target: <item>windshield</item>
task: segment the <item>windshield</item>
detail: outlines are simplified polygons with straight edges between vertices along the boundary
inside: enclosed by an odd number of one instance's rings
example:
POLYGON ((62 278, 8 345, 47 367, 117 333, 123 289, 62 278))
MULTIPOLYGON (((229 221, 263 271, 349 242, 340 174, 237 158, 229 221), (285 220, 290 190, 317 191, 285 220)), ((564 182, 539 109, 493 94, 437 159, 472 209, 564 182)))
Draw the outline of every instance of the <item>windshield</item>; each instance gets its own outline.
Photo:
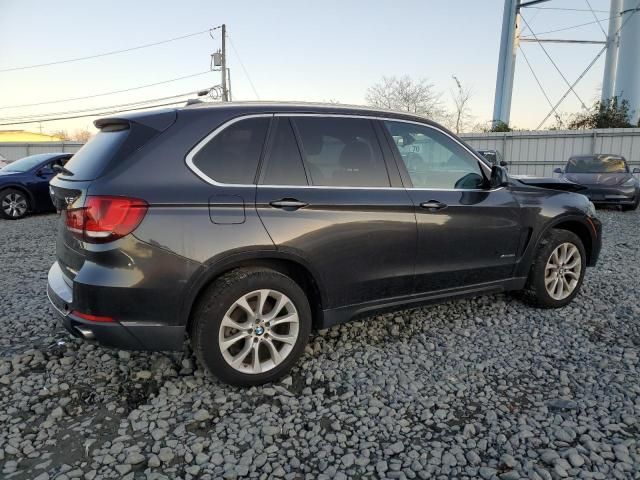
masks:
POLYGON ((627 173, 628 171, 625 161, 619 157, 578 157, 576 158, 571 158, 568 163, 566 169, 566 173, 627 173))
POLYGON ((497 164, 497 157, 496 152, 492 151, 479 151, 480 154, 484 156, 487 160, 493 164, 497 164))
POLYGON ((50 154, 37 154, 19 159, 0 169, 5 172, 26 172, 43 162, 54 157, 50 154))

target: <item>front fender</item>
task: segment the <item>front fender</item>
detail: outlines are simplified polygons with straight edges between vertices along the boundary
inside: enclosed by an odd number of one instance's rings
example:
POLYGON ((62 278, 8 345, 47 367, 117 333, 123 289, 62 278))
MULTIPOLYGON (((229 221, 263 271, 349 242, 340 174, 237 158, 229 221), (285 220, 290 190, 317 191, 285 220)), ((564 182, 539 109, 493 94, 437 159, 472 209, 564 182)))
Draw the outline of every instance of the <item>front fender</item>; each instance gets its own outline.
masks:
POLYGON ((601 246, 601 223, 595 218, 591 218, 585 214, 581 214, 574 212, 567 212, 558 215, 543 223, 539 228, 534 231, 517 267, 516 268, 515 276, 520 277, 524 277, 528 276, 529 270, 541 241, 551 229, 561 227, 574 232, 581 238, 587 251, 587 266, 594 266, 598 258, 601 246), (587 239, 584 235, 588 235, 587 239))

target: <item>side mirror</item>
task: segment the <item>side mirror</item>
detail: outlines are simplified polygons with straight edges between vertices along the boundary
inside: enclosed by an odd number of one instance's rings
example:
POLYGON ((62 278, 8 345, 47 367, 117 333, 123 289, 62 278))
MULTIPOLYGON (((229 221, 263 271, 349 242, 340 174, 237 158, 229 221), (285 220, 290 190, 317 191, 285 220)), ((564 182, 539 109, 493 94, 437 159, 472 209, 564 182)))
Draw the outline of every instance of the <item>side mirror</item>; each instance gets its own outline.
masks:
POLYGON ((498 165, 494 165, 491 170, 490 187, 493 188, 498 188, 509 184, 509 179, 508 174, 505 168, 498 165))
POLYGON ((554 173, 561 174, 563 173, 563 170, 562 169, 558 167, 553 170, 554 173))
POLYGON ((637 167, 633 169, 632 173, 636 174, 639 173, 640 173, 640 168, 637 167))
POLYGON ((500 166, 504 167, 508 167, 508 162, 504 160, 501 160, 499 164, 500 166))

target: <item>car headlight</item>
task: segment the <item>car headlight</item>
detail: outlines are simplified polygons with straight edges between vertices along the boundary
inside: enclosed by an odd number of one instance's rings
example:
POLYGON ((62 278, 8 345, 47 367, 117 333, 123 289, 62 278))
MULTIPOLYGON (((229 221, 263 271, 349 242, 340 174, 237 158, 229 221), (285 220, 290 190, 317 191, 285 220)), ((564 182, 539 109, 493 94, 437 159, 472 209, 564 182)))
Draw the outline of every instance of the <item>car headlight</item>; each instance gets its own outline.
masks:
POLYGON ((636 179, 632 177, 633 178, 629 178, 628 180, 621 184, 621 186, 626 187, 634 186, 636 183, 636 179))
POLYGON ((594 203, 590 201, 588 201, 587 210, 587 215, 590 217, 596 217, 596 209, 594 203))

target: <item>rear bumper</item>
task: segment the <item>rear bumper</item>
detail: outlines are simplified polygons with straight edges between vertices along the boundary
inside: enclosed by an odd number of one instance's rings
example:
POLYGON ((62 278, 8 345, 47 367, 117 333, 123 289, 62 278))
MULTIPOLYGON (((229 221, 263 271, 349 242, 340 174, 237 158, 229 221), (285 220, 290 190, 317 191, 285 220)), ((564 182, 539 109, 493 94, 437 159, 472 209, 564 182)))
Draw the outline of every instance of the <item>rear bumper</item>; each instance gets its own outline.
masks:
POLYGON ((185 331, 185 327, 146 322, 121 322, 117 321, 109 322, 97 322, 85 320, 73 314, 73 288, 68 284, 60 267, 57 262, 51 267, 48 277, 47 295, 59 318, 60 322, 73 336, 108 347, 129 350, 149 350, 153 351, 172 350, 182 350, 185 331))

